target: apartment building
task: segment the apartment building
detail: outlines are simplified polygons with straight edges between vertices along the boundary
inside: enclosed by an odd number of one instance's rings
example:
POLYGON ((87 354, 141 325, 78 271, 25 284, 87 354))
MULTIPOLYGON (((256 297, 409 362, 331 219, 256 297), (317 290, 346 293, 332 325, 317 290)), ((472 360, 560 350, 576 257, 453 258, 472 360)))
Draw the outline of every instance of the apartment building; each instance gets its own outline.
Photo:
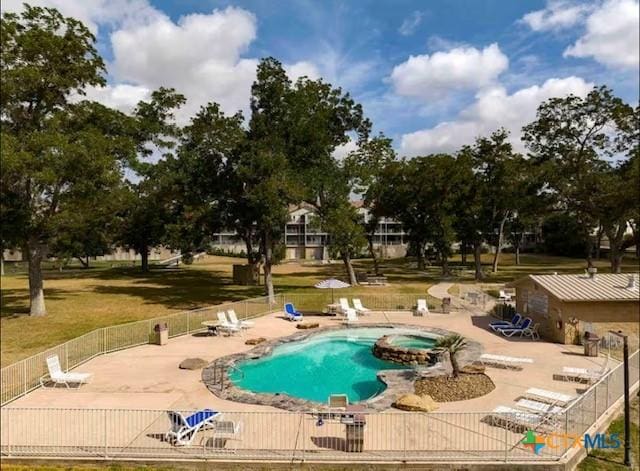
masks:
MULTIPOLYGON (((328 241, 328 234, 321 229, 316 219, 314 207, 304 204, 290 208, 289 220, 284 229, 285 255, 285 260, 329 260, 328 241)), ((405 255, 407 246, 406 235, 402 229, 401 223, 383 217, 374 236, 374 248, 382 258, 400 257, 405 255)), ((244 243, 238 239, 234 231, 222 231, 214 236, 213 247, 232 252, 239 252, 245 249, 244 243)), ((367 221, 369 212, 363 206, 361 200, 352 202, 367 221)))

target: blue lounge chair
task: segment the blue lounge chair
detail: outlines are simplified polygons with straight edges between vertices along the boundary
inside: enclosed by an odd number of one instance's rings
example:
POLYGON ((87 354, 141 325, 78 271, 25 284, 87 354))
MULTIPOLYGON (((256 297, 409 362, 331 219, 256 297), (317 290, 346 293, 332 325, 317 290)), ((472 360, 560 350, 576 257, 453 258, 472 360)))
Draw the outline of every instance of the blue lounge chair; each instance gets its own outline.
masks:
POLYGON ((300 321, 304 318, 303 317, 302 313, 296 311, 292 303, 286 303, 285 306, 285 313, 288 320, 293 321, 300 321))
POLYGON ((522 320, 521 314, 516 313, 513 318, 509 321, 495 321, 490 323, 489 326, 494 332, 501 328, 515 328, 519 325, 522 320))
POLYGON ((521 325, 516 327, 498 328, 498 332, 507 337, 511 337, 515 334, 519 334, 522 337, 524 333, 528 331, 532 323, 532 318, 525 318, 521 325))
POLYGON ((165 434, 166 440, 177 446, 183 446, 190 445, 198 431, 207 426, 212 426, 214 421, 220 418, 223 414, 209 409, 202 409, 189 416, 185 417, 182 413, 175 411, 167 411, 171 424, 171 430, 165 434))

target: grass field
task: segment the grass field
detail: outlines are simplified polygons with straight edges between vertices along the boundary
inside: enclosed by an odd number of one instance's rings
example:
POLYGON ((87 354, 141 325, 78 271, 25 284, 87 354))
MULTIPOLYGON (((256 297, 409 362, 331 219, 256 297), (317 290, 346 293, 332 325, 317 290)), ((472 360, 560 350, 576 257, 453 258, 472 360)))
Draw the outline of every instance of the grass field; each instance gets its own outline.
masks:
MULTIPOLYGON (((61 271, 51 269, 45 270, 45 292, 48 316, 40 318, 28 317, 28 283, 26 273, 11 274, 2 278, 2 293, 0 315, 1 362, 3 366, 100 327, 155 317, 173 312, 263 295, 262 288, 258 286, 239 286, 231 283, 232 263, 244 263, 243 259, 211 256, 192 265, 174 269, 156 269, 144 275, 135 267, 99 265, 89 269, 73 266, 61 271)), ((416 263, 408 259, 384 260, 382 269, 390 282, 387 287, 361 288, 376 293, 425 293, 429 286, 440 279, 440 268, 434 265, 419 273, 414 267, 416 263)), ((275 267, 274 283, 278 292, 317 293, 313 286, 316 282, 329 277, 345 278, 342 264, 320 265, 315 266, 287 263, 275 267)), ((530 273, 569 272, 582 272, 586 262, 578 259, 523 255, 521 265, 515 267, 512 254, 505 254, 500 272, 487 281, 504 282, 530 273)), ((452 266, 461 276, 454 281, 472 282, 470 270, 461 271, 459 259, 453 259, 452 266)), ((369 260, 356 260, 356 270, 363 271, 372 269, 369 260)), ((637 270, 637 263, 628 259, 626 269, 637 270)), ((607 271, 607 261, 597 264, 602 271, 607 271)), ((340 292, 345 295, 354 294, 355 290, 351 288, 340 292)), ((491 262, 488 254, 485 263, 491 262)))
MULTIPOLYGON (((618 433, 621 441, 621 447, 612 449, 598 449, 591 451, 587 457, 579 465, 577 469, 581 471, 621 471, 630 469, 624 466, 624 449, 622 444, 624 439, 624 416, 620 415, 608 426, 607 433, 611 434, 618 433)), ((631 469, 640 469, 640 422, 640 407, 638 398, 631 401, 631 458, 632 465, 631 469)))

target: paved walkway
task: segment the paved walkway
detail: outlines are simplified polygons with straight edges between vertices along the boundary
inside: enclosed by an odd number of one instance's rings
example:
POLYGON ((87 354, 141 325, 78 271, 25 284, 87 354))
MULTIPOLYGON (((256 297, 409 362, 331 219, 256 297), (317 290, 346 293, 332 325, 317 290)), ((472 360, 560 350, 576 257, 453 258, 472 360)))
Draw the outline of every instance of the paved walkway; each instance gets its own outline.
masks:
POLYGON ((451 294, 447 291, 455 284, 448 282, 440 282, 430 287, 427 291, 429 295, 433 297, 441 300, 446 297, 451 297, 451 294))

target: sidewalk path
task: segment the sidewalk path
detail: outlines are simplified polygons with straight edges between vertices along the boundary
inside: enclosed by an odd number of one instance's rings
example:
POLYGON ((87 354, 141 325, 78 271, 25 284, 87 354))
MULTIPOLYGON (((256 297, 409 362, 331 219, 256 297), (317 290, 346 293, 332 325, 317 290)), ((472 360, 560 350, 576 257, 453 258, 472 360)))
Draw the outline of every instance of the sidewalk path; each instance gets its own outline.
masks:
POLYGON ((430 287, 427 291, 429 295, 433 297, 441 300, 446 297, 453 297, 448 291, 453 285, 453 283, 447 282, 440 282, 430 287))

